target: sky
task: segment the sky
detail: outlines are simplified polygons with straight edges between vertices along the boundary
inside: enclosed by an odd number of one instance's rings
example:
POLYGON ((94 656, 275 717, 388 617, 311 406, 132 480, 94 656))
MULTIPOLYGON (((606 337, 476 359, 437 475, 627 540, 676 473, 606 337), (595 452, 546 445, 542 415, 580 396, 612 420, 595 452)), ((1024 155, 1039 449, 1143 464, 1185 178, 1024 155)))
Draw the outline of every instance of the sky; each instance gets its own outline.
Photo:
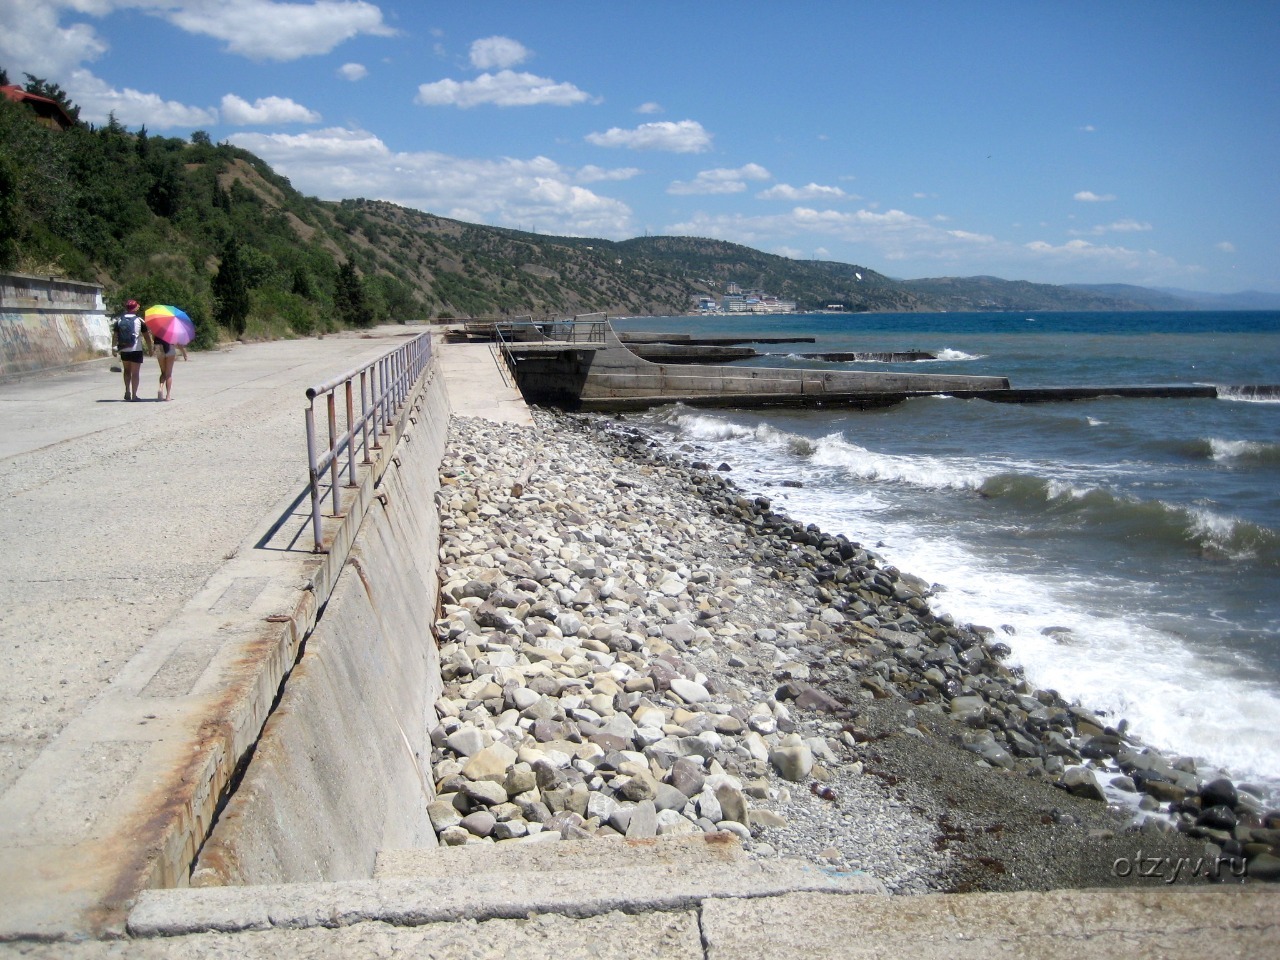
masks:
POLYGON ((721 238, 787 257, 858 264, 897 278, 986 275, 1045 283, 1126 283, 1212 292, 1280 291, 1280 5, 1273 0, 1100 0, 788 0, 641 0, 587 3, 576 0, 318 0, 0 0, 0 64, 18 84, 29 74, 61 85, 88 121, 184 139, 197 130, 255 153, 310 197, 380 199, 462 221, 555 234, 621 240, 646 234, 721 238))

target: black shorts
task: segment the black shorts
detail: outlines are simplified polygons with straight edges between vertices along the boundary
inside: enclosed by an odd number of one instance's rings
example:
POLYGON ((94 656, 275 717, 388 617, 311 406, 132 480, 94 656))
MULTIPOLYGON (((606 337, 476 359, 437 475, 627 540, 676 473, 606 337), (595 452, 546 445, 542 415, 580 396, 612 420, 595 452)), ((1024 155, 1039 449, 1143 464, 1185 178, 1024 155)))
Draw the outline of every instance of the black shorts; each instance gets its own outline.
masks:
POLYGON ((121 360, 128 363, 142 363, 144 359, 144 351, 140 350, 132 350, 130 351, 121 351, 120 356, 121 360))

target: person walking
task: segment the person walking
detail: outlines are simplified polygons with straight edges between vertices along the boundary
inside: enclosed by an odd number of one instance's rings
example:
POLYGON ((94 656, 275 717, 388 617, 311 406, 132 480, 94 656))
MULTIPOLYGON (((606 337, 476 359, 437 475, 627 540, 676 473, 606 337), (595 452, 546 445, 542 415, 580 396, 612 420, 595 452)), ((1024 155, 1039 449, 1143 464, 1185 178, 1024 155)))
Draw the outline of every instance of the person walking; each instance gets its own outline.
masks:
POLYGON ((157 400, 171 400, 172 384, 172 373, 177 354, 180 350, 186 358, 186 350, 178 345, 165 341, 156 333, 153 337, 155 355, 159 365, 159 387, 157 391, 157 400))
POLYGON ((145 354, 144 349, 148 352, 154 347, 151 334, 138 314, 139 304, 134 300, 126 300, 125 311, 112 325, 112 355, 118 354, 122 362, 125 401, 136 401, 141 369, 145 354))

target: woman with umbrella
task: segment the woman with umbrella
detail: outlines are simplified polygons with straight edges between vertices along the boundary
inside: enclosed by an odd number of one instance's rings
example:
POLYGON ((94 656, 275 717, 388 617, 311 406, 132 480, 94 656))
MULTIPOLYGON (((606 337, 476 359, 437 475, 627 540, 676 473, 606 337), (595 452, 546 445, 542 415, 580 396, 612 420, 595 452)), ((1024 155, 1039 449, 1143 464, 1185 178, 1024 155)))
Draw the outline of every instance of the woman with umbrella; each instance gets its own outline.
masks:
POLYGON ((186 356, 185 346, 194 338, 194 325, 184 311, 164 304, 147 308, 144 315, 144 321, 155 342, 156 354, 159 365, 159 386, 157 400, 171 400, 173 366, 179 349, 186 356))

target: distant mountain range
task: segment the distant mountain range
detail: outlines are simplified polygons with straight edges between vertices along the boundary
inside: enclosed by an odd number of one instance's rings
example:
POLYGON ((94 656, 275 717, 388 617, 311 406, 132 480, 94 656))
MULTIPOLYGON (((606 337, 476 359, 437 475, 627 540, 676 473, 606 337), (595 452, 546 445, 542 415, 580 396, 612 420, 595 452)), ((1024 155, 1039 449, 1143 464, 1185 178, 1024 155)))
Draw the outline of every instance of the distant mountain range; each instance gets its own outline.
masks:
POLYGON ((1084 285, 1073 284, 1065 286, 1071 289, 1144 304, 1147 309, 1158 310, 1280 310, 1280 294, 1252 291, 1227 294, 1208 293, 1175 288, 1151 288, 1122 284, 1084 285))
POLYGON ((1280 295, 1249 293, 1217 295, 1125 285, 1050 285, 985 276, 900 280, 856 264, 786 258, 723 240, 678 236, 639 237, 622 241, 547 235, 462 222, 381 201, 357 198, 331 202, 303 195, 257 156, 227 144, 132 134, 118 124, 49 129, 24 107, 0 97, 0 181, 13 187, 0 205, 0 269, 100 281, 115 306, 127 295, 182 305, 193 318, 249 327, 254 336, 321 332, 335 325, 474 317, 557 316, 603 312, 614 316, 686 314, 703 298, 722 296, 733 286, 795 302, 801 312, 840 309, 850 312, 1087 311, 1223 309, 1280 309, 1280 295), (232 319, 228 305, 247 304, 247 311, 232 319))

